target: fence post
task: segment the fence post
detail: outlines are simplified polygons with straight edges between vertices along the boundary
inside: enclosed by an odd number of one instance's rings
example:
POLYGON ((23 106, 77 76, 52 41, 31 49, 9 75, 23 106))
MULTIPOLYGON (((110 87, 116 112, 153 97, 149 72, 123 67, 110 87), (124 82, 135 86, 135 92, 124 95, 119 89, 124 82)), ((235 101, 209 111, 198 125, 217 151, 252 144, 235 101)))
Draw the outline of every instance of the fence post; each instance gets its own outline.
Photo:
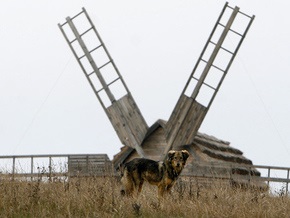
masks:
POLYGON ((269 187, 270 177, 270 167, 268 167, 268 180, 267 183, 269 187))
POLYGON ((287 171, 287 175, 286 188, 286 196, 288 194, 288 190, 289 178, 289 168, 287 171))
POLYGON ((87 154, 86 159, 86 164, 87 166, 86 165, 87 173, 87 177, 89 174, 89 156, 87 154))
POLYGON ((12 171, 12 180, 14 180, 15 168, 15 156, 13 156, 13 160, 12 171))
POLYGON ((52 180, 51 180, 52 166, 52 158, 53 157, 49 156, 49 179, 50 183, 52 180))
POLYGON ((31 181, 33 181, 33 171, 34 173, 33 166, 34 168, 33 156, 31 156, 31 181))

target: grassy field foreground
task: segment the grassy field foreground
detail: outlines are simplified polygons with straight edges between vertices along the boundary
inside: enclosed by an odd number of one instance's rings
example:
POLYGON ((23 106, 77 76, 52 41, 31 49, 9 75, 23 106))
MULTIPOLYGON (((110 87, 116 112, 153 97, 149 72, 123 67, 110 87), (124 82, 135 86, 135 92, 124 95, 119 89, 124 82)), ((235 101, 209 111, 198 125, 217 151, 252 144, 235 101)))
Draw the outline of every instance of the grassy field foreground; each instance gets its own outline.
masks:
POLYGON ((274 197, 254 190, 246 190, 234 189, 216 184, 210 189, 201 188, 194 182, 183 186, 177 185, 172 194, 161 202, 158 201, 156 189, 146 185, 138 199, 132 199, 120 196, 120 183, 114 178, 107 178, 76 178, 69 181, 45 182, 27 182, 13 181, 5 179, 0 179, 0 217, 290 217, 290 202, 289 197, 282 195, 274 197))

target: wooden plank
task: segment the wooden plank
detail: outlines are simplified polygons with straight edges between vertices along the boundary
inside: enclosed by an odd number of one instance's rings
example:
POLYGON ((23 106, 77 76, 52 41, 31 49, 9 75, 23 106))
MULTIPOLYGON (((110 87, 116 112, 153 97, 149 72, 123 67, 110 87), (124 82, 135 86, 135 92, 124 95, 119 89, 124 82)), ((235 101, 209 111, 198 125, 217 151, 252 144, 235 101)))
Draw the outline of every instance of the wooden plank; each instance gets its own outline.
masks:
POLYGON ((181 113, 187 110, 189 106, 189 103, 187 103, 191 100, 187 97, 188 96, 182 95, 179 99, 168 121, 166 124, 165 132, 167 141, 170 141, 170 139, 173 135, 174 129, 176 129, 178 124, 181 125, 181 123, 178 123, 178 120, 180 120, 181 113))
POLYGON ((202 121, 206 114, 206 108, 202 105, 190 98, 185 95, 182 95, 174 110, 173 114, 170 118, 170 122, 166 128, 167 138, 167 146, 163 154, 162 159, 164 159, 168 151, 172 148, 177 147, 181 145, 191 144, 194 140, 196 134, 202 122, 202 121))
POLYGON ((112 163, 109 161, 102 161, 104 162, 96 161, 88 161, 88 159, 81 159, 81 161, 75 161, 69 162, 68 166, 68 170, 69 170, 71 176, 80 175, 82 176, 87 175, 95 175, 99 176, 107 174, 112 172, 112 163))
POLYGON ((171 146, 175 139, 179 131, 179 130, 183 124, 183 122, 191 105, 193 100, 190 98, 184 95, 180 97, 182 98, 181 99, 176 107, 177 108, 179 108, 174 117, 172 117, 172 122, 166 125, 166 128, 169 128, 170 131, 168 131, 167 136, 167 144, 171 146))
POLYGON ((213 64, 216 57, 226 37, 229 30, 230 29, 239 10, 239 8, 237 7, 235 7, 219 39, 208 61, 207 60, 207 64, 204 69, 199 79, 191 96, 194 100, 196 98, 199 92, 201 87, 203 84, 206 77, 209 72, 210 69, 213 64))
POLYGON ((133 98, 128 95, 126 95, 118 101, 119 103, 120 109, 122 110, 123 114, 128 126, 129 126, 131 132, 139 145, 141 144, 147 132, 148 127, 136 104, 135 104, 133 98))
POLYGON ((145 156, 143 151, 140 145, 146 134, 148 127, 137 106, 134 102, 134 100, 127 95, 118 100, 114 102, 111 106, 107 108, 107 112, 113 126, 121 142, 125 145, 136 149, 138 153, 141 157, 145 156))
POLYGON ((100 162, 109 161, 109 159, 105 158, 98 158, 87 157, 83 158, 69 158, 68 162, 69 161, 78 161, 83 160, 96 161, 100 162))
POLYGON ((198 130, 207 112, 207 109, 202 105, 195 101, 193 107, 194 109, 187 118, 188 120, 188 126, 186 134, 184 138, 184 141, 182 141, 181 145, 189 144, 193 143, 198 130))
POLYGON ((96 73, 99 80, 107 95, 111 102, 115 102, 115 98, 108 86, 105 80, 99 70, 91 54, 88 50, 84 42, 74 24, 70 18, 68 18, 70 17, 66 18, 67 22, 75 36, 88 60, 94 71, 96 73))
POLYGON ((79 159, 69 159, 68 162, 80 162, 84 161, 91 162, 96 162, 101 163, 110 162, 110 160, 108 159, 103 159, 105 158, 99 159, 94 159, 86 158, 83 158, 79 159))
POLYGON ((135 148, 131 141, 127 140, 129 138, 128 134, 129 132, 129 128, 127 131, 126 123, 121 113, 119 113, 117 102, 114 102, 111 106, 107 108, 108 115, 111 122, 122 144, 126 145, 127 146, 135 148))
POLYGON ((195 136, 199 127, 200 122, 201 118, 200 115, 204 115, 199 112, 203 111, 201 110, 202 106, 196 102, 193 102, 187 113, 181 126, 172 145, 173 147, 187 144, 191 144, 194 140, 194 137, 190 139, 186 138, 190 135, 194 135, 195 136))
POLYGON ((67 163, 71 166, 82 165, 104 165, 106 164, 111 162, 105 162, 107 161, 101 162, 96 162, 88 161, 90 162, 84 161, 72 161, 74 162, 69 162, 67 163))

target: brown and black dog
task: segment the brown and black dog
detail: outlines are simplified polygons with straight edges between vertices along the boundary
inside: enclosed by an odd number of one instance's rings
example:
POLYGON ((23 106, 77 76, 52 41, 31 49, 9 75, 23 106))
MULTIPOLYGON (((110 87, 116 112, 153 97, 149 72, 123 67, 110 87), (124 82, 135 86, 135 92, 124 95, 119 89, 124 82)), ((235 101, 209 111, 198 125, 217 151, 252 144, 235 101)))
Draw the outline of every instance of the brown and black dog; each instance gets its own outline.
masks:
POLYGON ((137 195, 141 192, 144 181, 146 181, 153 185, 158 186, 158 196, 161 197, 166 193, 168 193, 178 178, 184 167, 189 154, 187 150, 177 151, 172 150, 168 152, 167 158, 165 162, 157 161, 152 160, 143 158, 136 158, 125 164, 121 170, 121 181, 123 186, 121 192, 122 195, 132 196, 137 189, 137 195))

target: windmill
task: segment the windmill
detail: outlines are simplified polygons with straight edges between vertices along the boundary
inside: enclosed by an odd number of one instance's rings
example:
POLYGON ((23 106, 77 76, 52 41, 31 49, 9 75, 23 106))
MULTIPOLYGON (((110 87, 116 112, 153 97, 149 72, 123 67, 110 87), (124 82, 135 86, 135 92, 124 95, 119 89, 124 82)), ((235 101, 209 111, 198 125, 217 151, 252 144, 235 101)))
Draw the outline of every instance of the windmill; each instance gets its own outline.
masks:
POLYGON ((223 8, 202 52, 168 121, 159 120, 149 128, 120 73, 84 7, 81 12, 73 17, 67 17, 65 23, 58 25, 93 90, 110 120, 120 140, 125 147, 122 149, 121 154, 116 155, 114 164, 116 168, 119 163, 135 156, 146 157, 163 160, 170 149, 175 148, 179 148, 183 145, 195 145, 196 151, 192 147, 188 147, 195 159, 200 159, 197 154, 199 150, 213 159, 221 159, 241 163, 251 164, 251 161, 242 156, 243 153, 237 149, 229 147, 229 143, 197 132, 202 123, 245 37, 253 21, 255 16, 250 16, 240 11, 239 7, 230 7, 227 2, 223 8), (148 138, 161 126, 163 131, 157 133, 158 137, 148 143, 148 138), (77 27, 76 20, 83 15, 82 24, 88 23, 87 27, 77 27), (110 80, 103 78, 108 71, 114 75, 110 80), (95 39, 86 41, 86 36, 91 32, 95 39), (242 20, 243 25, 237 25, 236 24, 238 20, 242 20), (151 149, 143 150, 148 145, 151 149), (239 29, 235 29, 235 24, 239 29), (230 44, 230 49, 226 46, 230 44), (121 88, 124 92, 119 92, 121 88), (136 150, 137 154, 133 154, 136 150))

